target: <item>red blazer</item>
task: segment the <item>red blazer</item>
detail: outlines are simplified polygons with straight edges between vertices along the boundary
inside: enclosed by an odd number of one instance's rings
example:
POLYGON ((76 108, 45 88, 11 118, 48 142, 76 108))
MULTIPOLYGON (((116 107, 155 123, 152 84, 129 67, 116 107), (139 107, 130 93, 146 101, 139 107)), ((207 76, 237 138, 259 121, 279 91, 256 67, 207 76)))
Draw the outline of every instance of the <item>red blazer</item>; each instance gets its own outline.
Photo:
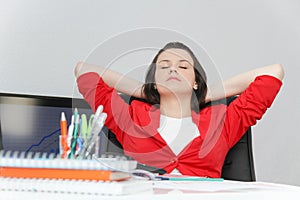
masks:
POLYGON ((265 75, 257 77, 241 95, 227 107, 226 105, 217 105, 208 107, 201 110, 200 113, 192 112, 192 120, 198 127, 200 135, 193 140, 177 155, 175 155, 157 131, 160 125, 160 110, 152 105, 138 101, 134 101, 129 105, 120 97, 114 89, 107 86, 98 74, 90 72, 80 76, 77 80, 79 90, 85 99, 95 111, 99 105, 104 105, 104 110, 108 115, 105 125, 114 133, 119 141, 122 145, 125 153, 141 163, 162 168, 169 172, 176 168, 184 175, 192 175, 210 177, 220 177, 225 158, 229 150, 234 144, 238 142, 248 128, 256 123, 271 105, 279 90, 282 84, 280 80, 273 77, 265 75))

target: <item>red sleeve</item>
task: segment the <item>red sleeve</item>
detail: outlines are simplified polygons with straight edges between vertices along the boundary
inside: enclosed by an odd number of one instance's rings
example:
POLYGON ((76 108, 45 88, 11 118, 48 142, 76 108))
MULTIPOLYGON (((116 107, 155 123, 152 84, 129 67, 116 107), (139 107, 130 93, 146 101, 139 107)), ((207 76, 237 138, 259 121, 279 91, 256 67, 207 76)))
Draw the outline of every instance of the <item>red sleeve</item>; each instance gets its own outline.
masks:
POLYGON ((77 78, 77 83, 80 94, 81 93, 83 97, 88 103, 94 112, 96 111, 97 107, 97 105, 95 105, 95 93, 97 85, 99 81, 100 77, 97 73, 91 73, 93 72, 84 74, 77 78))
POLYGON ((129 134, 131 136, 140 137, 134 134, 139 132, 136 130, 151 128, 151 126, 147 127, 147 126, 151 120, 150 116, 147 114, 149 109, 150 108, 148 104, 142 104, 136 105, 136 103, 131 103, 134 105, 129 105, 119 96, 114 88, 109 87, 97 73, 92 72, 81 75, 79 78, 78 76, 77 82, 79 91, 95 112, 98 106, 103 105, 103 111, 107 114, 107 118, 104 124, 117 136, 118 140, 122 143, 125 133, 129 134))
POLYGON ((264 75, 256 78, 242 94, 227 107, 225 126, 228 139, 228 143, 231 148, 243 135, 247 129, 251 126, 256 124, 257 120, 260 120, 266 111, 272 104, 281 87, 282 83, 280 80, 272 76, 264 75))
POLYGON ((129 106, 117 93, 113 88, 109 87, 97 73, 92 72, 86 73, 77 78, 77 83, 79 91, 94 111, 99 107, 97 106, 103 105, 103 112, 107 113, 107 118, 105 124, 109 129, 115 133, 120 141, 123 139, 122 135, 124 129, 127 129, 126 125, 130 124, 128 120, 131 119, 129 112, 129 106))

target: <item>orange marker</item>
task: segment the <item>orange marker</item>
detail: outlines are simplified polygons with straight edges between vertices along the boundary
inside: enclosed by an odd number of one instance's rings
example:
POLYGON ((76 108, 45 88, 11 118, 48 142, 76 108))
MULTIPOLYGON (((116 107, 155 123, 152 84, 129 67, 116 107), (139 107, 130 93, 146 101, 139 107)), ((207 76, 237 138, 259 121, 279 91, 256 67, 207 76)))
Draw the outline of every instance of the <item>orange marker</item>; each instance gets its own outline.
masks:
POLYGON ((67 144, 68 131, 67 128, 67 123, 66 119, 65 114, 63 111, 61 114, 60 129, 61 127, 61 144, 63 148, 63 151, 62 158, 65 158, 68 150, 69 150, 69 148, 67 144))

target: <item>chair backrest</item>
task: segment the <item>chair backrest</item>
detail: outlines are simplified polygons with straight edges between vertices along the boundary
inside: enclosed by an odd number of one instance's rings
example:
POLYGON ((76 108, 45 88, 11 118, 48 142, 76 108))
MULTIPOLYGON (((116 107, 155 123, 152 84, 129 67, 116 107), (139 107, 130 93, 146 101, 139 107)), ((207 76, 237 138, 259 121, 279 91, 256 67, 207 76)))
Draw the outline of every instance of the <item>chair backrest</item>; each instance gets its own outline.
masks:
POLYGON ((252 137, 251 128, 249 128, 244 135, 237 144, 235 144, 228 153, 225 160, 222 170, 222 174, 221 176, 225 179, 229 180, 248 181, 256 181, 254 163, 252 147, 252 137))
POLYGON ((0 150, 2 150, 3 149, 2 136, 1 121, 0 120, 0 150))
MULTIPOLYGON (((222 173, 221 177, 227 180, 252 181, 256 181, 255 174, 254 163, 252 147, 252 139, 251 126, 245 133, 238 143, 234 145, 230 151, 229 151, 227 155, 222 169, 222 173)), ((119 142, 115 136, 108 128, 105 132, 104 138, 101 139, 102 153, 124 154, 122 146, 119 142)), ((223 104, 228 105, 237 97, 229 97, 231 98, 224 99, 217 101, 206 104, 209 106, 222 103, 223 104)), ((129 103, 131 102, 130 98, 122 95, 125 101, 129 103)))

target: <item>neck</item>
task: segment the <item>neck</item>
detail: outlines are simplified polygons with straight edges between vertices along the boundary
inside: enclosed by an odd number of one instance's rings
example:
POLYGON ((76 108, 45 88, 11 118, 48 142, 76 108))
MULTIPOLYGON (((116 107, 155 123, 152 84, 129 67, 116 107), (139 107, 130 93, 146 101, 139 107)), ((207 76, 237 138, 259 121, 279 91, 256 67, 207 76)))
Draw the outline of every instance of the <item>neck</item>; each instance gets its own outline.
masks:
POLYGON ((188 117, 191 116, 191 97, 183 96, 168 95, 164 96, 160 96, 160 106, 161 114, 171 117, 178 118, 188 117))

